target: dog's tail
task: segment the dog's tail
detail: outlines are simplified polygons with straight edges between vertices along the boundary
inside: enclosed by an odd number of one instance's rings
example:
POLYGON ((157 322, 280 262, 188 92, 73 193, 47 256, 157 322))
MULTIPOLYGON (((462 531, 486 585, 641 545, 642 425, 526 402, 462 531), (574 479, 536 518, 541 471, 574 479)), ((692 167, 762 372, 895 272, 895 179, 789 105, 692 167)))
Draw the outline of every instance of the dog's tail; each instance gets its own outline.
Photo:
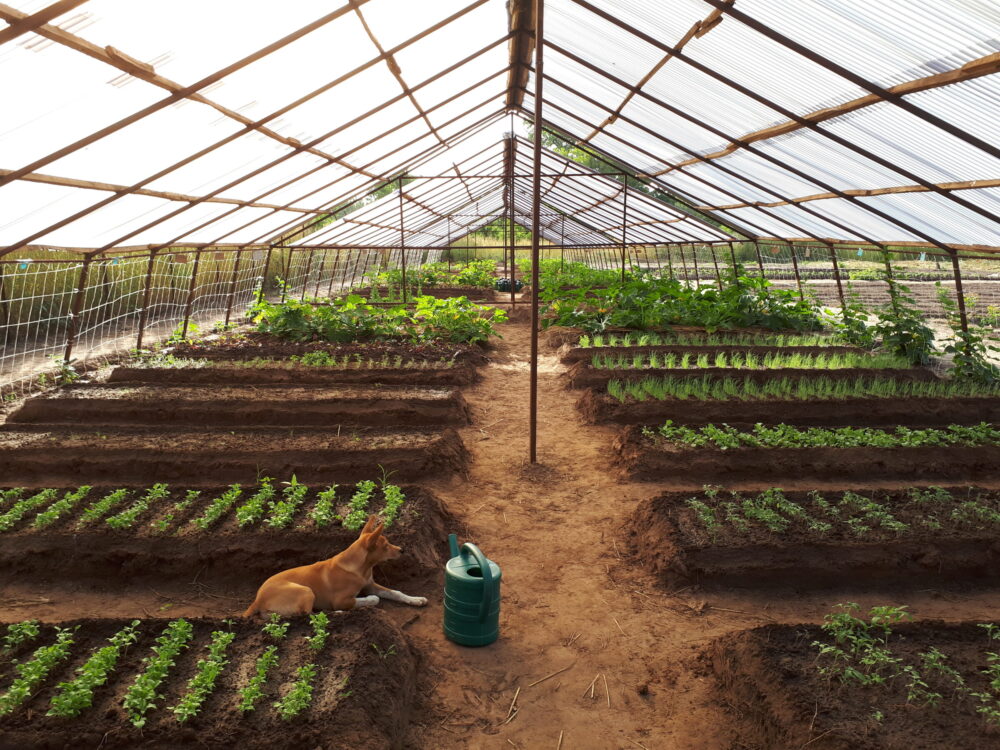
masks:
POLYGON ((257 599, 255 599, 248 609, 243 613, 243 617, 250 617, 257 613, 260 609, 259 604, 257 599))

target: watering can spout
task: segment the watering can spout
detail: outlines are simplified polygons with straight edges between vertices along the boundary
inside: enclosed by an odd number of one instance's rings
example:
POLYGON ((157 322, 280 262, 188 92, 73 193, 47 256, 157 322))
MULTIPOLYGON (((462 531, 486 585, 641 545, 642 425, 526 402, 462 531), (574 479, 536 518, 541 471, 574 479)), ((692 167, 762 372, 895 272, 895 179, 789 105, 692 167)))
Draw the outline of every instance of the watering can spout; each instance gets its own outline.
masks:
POLYGON ((450 550, 450 557, 454 558, 459 556, 460 552, 457 536, 454 532, 448 535, 448 542, 450 550))

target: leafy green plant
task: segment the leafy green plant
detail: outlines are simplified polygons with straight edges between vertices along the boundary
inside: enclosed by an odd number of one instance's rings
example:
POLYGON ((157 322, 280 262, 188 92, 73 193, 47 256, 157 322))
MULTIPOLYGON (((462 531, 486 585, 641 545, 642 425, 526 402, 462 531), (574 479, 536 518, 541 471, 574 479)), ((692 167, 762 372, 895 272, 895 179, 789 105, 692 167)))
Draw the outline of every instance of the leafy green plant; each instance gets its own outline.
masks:
POLYGON ((128 498, 129 490, 122 488, 114 490, 92 504, 81 514, 76 526, 79 529, 98 520, 113 509, 117 507, 128 498))
POLYGON ((145 667, 128 690, 123 701, 123 707, 133 725, 140 728, 146 724, 146 714, 155 707, 156 702, 161 696, 156 692, 175 663, 177 656, 188 646, 193 634, 193 626, 184 619, 177 619, 168 624, 152 649, 152 656, 144 659, 145 667))
POLYGON ((242 489, 239 484, 231 484, 224 493, 213 500, 200 517, 194 519, 190 522, 204 532, 222 518, 232 507, 242 495, 242 489))
POLYGON ((147 511, 154 502, 165 499, 169 497, 169 489, 167 484, 154 484, 143 496, 138 499, 127 509, 106 519, 105 524, 116 530, 124 530, 132 527, 140 515, 147 511))
POLYGON ((271 506, 276 491, 272 484, 274 478, 262 477, 259 481, 259 486, 256 492, 243 504, 237 508, 235 513, 238 525, 242 528, 259 522, 271 506))
POLYGON ((314 522, 316 528, 320 529, 329 526, 336 518, 335 510, 336 496, 336 490, 338 485, 335 484, 330 486, 325 490, 318 493, 316 502, 309 514, 309 518, 314 522))
POLYGON ((51 716, 76 717, 92 705, 94 690, 107 682, 109 676, 114 670, 123 651, 138 640, 137 628, 141 622, 135 619, 131 624, 119 631, 109 639, 109 645, 99 649, 81 666, 76 670, 78 676, 71 681, 59 683, 58 692, 51 700, 51 706, 46 715, 51 716))
POLYGON ((21 645, 37 638, 40 634, 40 630, 38 620, 31 619, 8 625, 7 632, 3 639, 3 651, 8 652, 13 650, 21 645))
POLYGON ((329 622, 329 618, 327 614, 321 611, 309 615, 310 624, 313 629, 313 636, 306 636, 306 641, 310 649, 317 651, 322 650, 329 636, 328 630, 329 622))
POLYGON ((882 348, 890 352, 905 357, 912 363, 922 365, 928 363, 934 351, 933 343, 934 337, 933 331, 924 323, 924 316, 910 293, 910 289, 893 277, 887 253, 884 257, 885 267, 883 278, 888 287, 889 303, 877 311, 878 317, 874 330, 882 348))
POLYGON ((390 528, 395 521, 405 501, 405 496, 400 487, 392 484, 385 484, 382 488, 385 504, 384 508, 381 512, 381 517, 386 529, 390 528))
POLYGON ((0 716, 10 714, 34 692, 55 666, 67 658, 74 641, 75 628, 65 629, 56 627, 56 643, 40 647, 35 651, 30 660, 14 665, 17 676, 9 686, 6 692, 0 695, 0 716))
POLYGON ((262 627, 262 631, 269 637, 275 640, 282 640, 286 638, 290 623, 281 621, 281 616, 277 613, 271 613, 268 622, 262 627))
POLYGON ((15 526, 30 512, 52 501, 57 496, 57 491, 53 489, 45 489, 35 494, 19 499, 15 503, 9 510, 0 516, 0 532, 6 532, 15 526))
POLYGON ((955 378, 985 384, 995 384, 1000 382, 1000 367, 989 360, 990 354, 1000 352, 999 348, 988 343, 990 332, 985 327, 970 325, 964 330, 956 303, 938 281, 936 287, 938 300, 946 312, 946 318, 952 331, 953 340, 944 347, 944 353, 952 355, 951 372, 955 378))
POLYGON ((217 679, 227 664, 226 651, 235 638, 235 633, 215 630, 211 635, 211 641, 207 649, 208 653, 207 658, 198 660, 195 674, 187 684, 185 693, 172 709, 179 723, 183 723, 199 713, 204 702, 214 690, 217 679))
POLYGON ((83 499, 88 495, 92 488, 91 486, 85 485, 73 491, 66 493, 63 498, 55 502, 44 511, 38 514, 33 521, 33 526, 37 529, 50 525, 56 521, 63 515, 71 510, 83 499))
POLYGON ((269 674, 279 662, 277 646, 272 645, 267 647, 255 663, 254 673, 246 686, 239 691, 239 710, 244 714, 254 710, 256 705, 264 696, 263 689, 269 674))
POLYGON ((376 483, 370 479, 358 483, 355 492, 350 501, 347 514, 343 519, 342 524, 347 530, 355 531, 363 527, 368 518, 368 508, 371 497, 376 487, 376 483))
POLYGON ((297 716, 308 708, 312 701, 313 685, 317 672, 317 664, 311 663, 298 668, 296 672, 297 678, 288 694, 282 699, 272 704, 282 718, 287 721, 297 716))
POLYGON ((267 524, 273 528, 286 528, 292 523, 295 514, 303 502, 308 492, 308 486, 298 482, 294 474, 290 481, 286 483, 286 487, 282 491, 282 499, 274 503, 267 524))

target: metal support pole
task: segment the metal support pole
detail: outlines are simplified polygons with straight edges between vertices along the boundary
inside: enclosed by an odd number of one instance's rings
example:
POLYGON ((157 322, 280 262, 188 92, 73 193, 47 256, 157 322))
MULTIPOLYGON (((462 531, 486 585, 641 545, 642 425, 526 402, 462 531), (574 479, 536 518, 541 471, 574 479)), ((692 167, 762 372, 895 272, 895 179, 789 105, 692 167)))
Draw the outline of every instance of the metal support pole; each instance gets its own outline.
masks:
POLYGON ((698 263, 697 254, 696 248, 694 243, 690 243, 692 252, 692 258, 694 270, 696 281, 696 286, 700 286, 700 272, 698 263))
POLYGON ((79 319, 84 301, 89 268, 92 259, 92 255, 86 255, 81 266, 78 282, 72 305, 63 363, 68 364, 71 359, 72 350, 75 342, 79 327, 79 319))
POLYGON ((286 298, 289 280, 289 276, 292 260, 293 253, 295 252, 294 248, 289 248, 285 266, 285 272, 282 281, 280 302, 283 304, 286 298))
POLYGON ((230 289, 227 300, 227 304, 224 322, 225 327, 229 325, 235 294, 238 279, 238 275, 242 257, 242 252, 236 249, 236 259, 234 263, 233 277, 230 285, 230 289))
POLYGON ((406 305, 407 299, 406 253, 405 231, 404 224, 403 191, 402 173, 398 178, 399 206, 400 230, 400 238, 401 244, 400 248, 401 258, 402 296, 402 303, 406 305))
POLYGON ((561 214, 560 253, 560 272, 564 271, 565 241, 565 214, 561 214))
POLYGON ((622 230, 622 245, 621 252, 622 256, 621 273, 621 280, 624 285, 626 274, 626 255, 627 209, 627 198, 628 194, 627 187, 627 175, 622 174, 625 181, 623 188, 623 207, 622 230))
POLYGON ((830 254, 839 299, 841 303, 842 309, 846 308, 846 301, 843 289, 842 279, 840 273, 839 265, 834 246, 832 244, 827 246, 830 254))
POLYGON ((141 351, 144 331, 148 318, 148 310, 151 294, 151 281, 157 250, 151 250, 145 279, 145 285, 137 337, 136 349, 141 351))
POLYGON ((793 270, 800 298, 800 299, 804 300, 804 293, 796 256, 794 244, 788 242, 793 268, 793 270))
POLYGON ((760 246, 759 242, 755 240, 753 243, 760 272, 762 278, 766 278, 764 270, 764 267, 760 250, 760 246))
MULTIPOLYGON (((263 302, 265 298, 265 293, 272 254, 273 250, 273 246, 269 246, 266 257, 265 264, 262 275, 260 289, 258 295, 258 302, 263 302)), ((199 254, 196 258, 195 269, 192 275, 196 275, 197 271, 198 260, 200 259, 200 250, 199 254)))
POLYGON ((452 267, 452 260, 451 241, 450 220, 451 222, 450 215, 447 219, 447 234, 448 250, 446 251, 448 255, 448 270, 450 274, 452 267))
POLYGON ((196 288, 196 281, 199 268, 202 250, 196 250, 191 279, 187 297, 185 304, 185 311, 181 339, 186 338, 189 326, 190 319, 196 288))
MULTIPOLYGON (((307 262, 302 293, 299 301, 304 301, 307 294, 309 280, 316 250, 311 248, 307 262)), ((228 309, 227 311, 227 320, 228 318, 228 309)), ((238 256, 237 260, 239 260, 238 256)))
POLYGON ((543 58, 544 36, 543 31, 544 9, 544 0, 535 0, 535 78, 533 135, 532 218, 532 284, 529 413, 529 462, 533 464, 537 462, 537 388, 538 360, 539 282, 540 211, 541 197, 542 117, 543 82, 543 58))
POLYGON ((732 275, 735 283, 738 287, 740 284, 739 279, 739 275, 737 271, 737 262, 735 256, 734 245, 735 244, 731 241, 727 243, 729 248, 731 258, 732 268, 732 275))
POLYGON ((672 260, 672 246, 667 243, 666 248, 668 264, 668 271, 671 279, 673 280, 676 278, 675 275, 672 260))
POLYGON ((714 245, 709 245, 710 249, 714 266, 716 276, 718 285, 720 290, 721 290, 723 286, 722 279, 719 267, 714 245))
POLYGON ((966 304, 961 274, 961 270, 957 251, 952 250, 951 257, 955 276, 956 296, 960 318, 960 324, 963 332, 968 332, 968 322, 966 304))
MULTIPOLYGON (((319 298, 319 289, 322 279, 322 275, 325 268, 328 250, 324 249, 319 252, 322 252, 320 267, 318 272, 317 279, 314 289, 314 297, 319 298)), ((332 281, 334 274, 331 274, 331 284, 332 286, 332 281)))

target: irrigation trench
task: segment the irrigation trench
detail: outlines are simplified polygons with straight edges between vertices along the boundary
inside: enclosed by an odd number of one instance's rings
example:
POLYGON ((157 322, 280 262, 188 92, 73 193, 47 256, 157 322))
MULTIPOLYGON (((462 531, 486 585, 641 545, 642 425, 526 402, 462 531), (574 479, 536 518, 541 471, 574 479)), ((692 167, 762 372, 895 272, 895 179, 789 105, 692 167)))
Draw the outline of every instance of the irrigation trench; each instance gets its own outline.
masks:
MULTIPOLYGON (((564 390, 555 351, 542 346, 539 373, 539 465, 526 465, 529 326, 516 322, 501 327, 502 337, 480 382, 463 390, 473 412, 473 424, 459 431, 473 458, 469 476, 422 482, 437 493, 464 526, 461 538, 475 542, 504 569, 500 641, 483 649, 466 649, 447 642, 441 634, 441 575, 413 585, 408 594, 429 596, 428 608, 417 610, 388 602, 380 605, 409 634, 421 655, 418 703, 405 747, 414 749, 585 748, 743 748, 713 690, 713 680, 697 659, 698 650, 714 636, 770 622, 817 622, 838 602, 906 605, 919 618, 987 621, 1000 609, 999 592, 859 592, 856 588, 801 595, 793 591, 703 593, 691 588, 668 593, 628 551, 626 525, 638 503, 664 489, 696 489, 681 476, 672 484, 621 483, 609 466, 615 428, 584 425, 574 406, 577 395, 564 390)), ((196 576, 190 581, 164 580, 161 585, 117 589, 65 584, 56 578, 42 586, 10 584, 0 589, 0 621, 12 621, 28 615, 47 620, 81 617, 230 616, 244 609, 259 580, 228 589, 206 587, 196 576)), ((785 489, 822 489, 806 479, 785 489)))

